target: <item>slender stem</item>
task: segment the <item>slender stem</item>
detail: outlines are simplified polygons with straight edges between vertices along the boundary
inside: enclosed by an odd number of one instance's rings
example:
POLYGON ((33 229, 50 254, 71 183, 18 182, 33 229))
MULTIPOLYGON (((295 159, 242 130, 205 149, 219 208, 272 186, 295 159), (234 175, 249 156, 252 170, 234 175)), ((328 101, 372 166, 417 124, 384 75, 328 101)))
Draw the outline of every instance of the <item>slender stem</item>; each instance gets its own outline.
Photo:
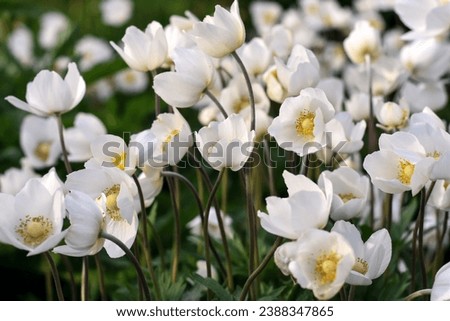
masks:
POLYGON ((434 268, 435 274, 439 268, 441 266, 443 257, 444 257, 443 244, 447 231, 448 227, 449 213, 448 211, 444 213, 444 217, 442 231, 438 240, 434 264, 434 268))
POLYGON ((144 197, 141 185, 138 178, 136 174, 133 174, 132 176, 137 188, 141 209, 141 226, 143 227, 142 231, 143 249, 147 267, 154 286, 157 300, 161 300, 161 293, 158 280, 156 276, 155 271, 153 267, 153 261, 150 247, 150 243, 148 237, 147 224, 148 224, 144 197))
POLYGON ((251 81, 248 73, 246 69, 244 64, 239 56, 236 52, 231 53, 231 54, 238 64, 244 76, 246 84, 248 89, 250 105, 251 109, 251 126, 250 130, 255 130, 256 116, 255 103, 254 94, 251 81))
POLYGON ((368 77, 368 85, 369 107, 369 112, 368 135, 368 150, 370 154, 375 151, 377 147, 377 138, 374 113, 372 84, 373 80, 371 61, 370 55, 366 55, 365 58, 366 66, 368 77))
POLYGON ((222 180, 221 191, 221 208, 225 214, 227 211, 228 196, 229 178, 229 174, 227 169, 223 169, 225 170, 224 176, 222 180))
POLYGON ((69 276, 71 296, 72 300, 75 301, 77 297, 76 283, 75 282, 73 267, 70 261, 67 256, 63 255, 61 255, 61 259, 63 263, 64 264, 69 276))
POLYGON ((354 299, 355 294, 356 286, 352 285, 350 285, 348 297, 348 301, 353 301, 354 299))
POLYGON ((106 301, 107 300, 106 289, 105 290, 104 274, 103 267, 98 254, 97 253, 94 257, 95 263, 97 268, 97 272, 99 284, 99 288, 100 296, 102 301, 106 301))
POLYGON ((89 298, 89 260, 88 256, 84 256, 82 260, 82 264, 81 283, 81 301, 87 301, 89 298))
MULTIPOLYGON (((205 240, 205 244, 209 244, 209 233, 208 229, 209 225, 209 213, 216 193, 220 185, 221 180, 225 171, 223 168, 219 173, 219 174, 213 187, 211 191, 205 207, 204 217, 203 232, 205 240)), ((207 269, 207 277, 211 278, 211 264, 209 252, 209 246, 205 246, 205 257, 207 269)), ((220 216, 220 212, 215 214, 218 218, 220 216)), ((208 290, 208 297, 210 294, 208 290)))
POLYGON ((410 301, 421 296, 430 295, 431 293, 431 289, 423 289, 412 293, 403 299, 405 301, 410 301))
POLYGON ((57 295, 59 301, 64 301, 64 295, 62 290, 60 278, 58 270, 54 261, 50 253, 48 251, 43 253, 47 260, 50 266, 52 275, 53 276, 54 284, 56 289, 57 295))
MULTIPOLYGON (((161 100, 160 96, 155 93, 157 92, 154 92, 155 98, 155 115, 158 116, 161 112, 161 100)), ((152 70, 151 73, 153 80, 153 82, 157 74, 157 72, 156 70, 152 70)))
POLYGON ((390 231, 392 220, 392 210, 393 198, 393 194, 387 193, 384 202, 384 207, 385 205, 383 220, 384 218, 384 227, 389 231, 390 231))
POLYGON ((149 301, 151 300, 151 296, 149 291, 148 284, 145 278, 145 276, 139 263, 139 262, 130 250, 124 243, 114 236, 102 231, 100 235, 100 237, 110 241, 114 243, 122 249, 128 257, 134 266, 136 270, 138 276, 139 282, 140 282, 142 286, 144 291, 145 299, 149 301))
POLYGON ((270 150, 269 140, 266 135, 266 137, 264 137, 264 147, 263 145, 266 160, 265 161, 268 171, 269 183, 269 187, 270 195, 274 196, 278 195, 277 194, 275 186, 275 182, 274 178, 272 162, 270 150))
POLYGON ((63 157, 63 159, 65 166, 67 174, 69 174, 72 172, 72 168, 70 163, 68 159, 68 154, 65 143, 64 136, 64 126, 63 126, 61 114, 56 114, 56 116, 58 127, 58 131, 63 157))
POLYGON ((205 89, 204 94, 211 99, 218 108, 226 120, 227 117, 228 119, 228 115, 224 108, 217 98, 216 98, 212 92, 207 89, 205 89))
POLYGON ((424 188, 421 193, 421 200, 419 216, 417 219, 419 224, 418 237, 418 241, 419 259, 422 277, 422 284, 423 288, 427 288, 427 279, 425 262, 424 253, 424 246, 423 242, 424 232, 424 218, 425 214, 426 198, 427 198, 425 188, 424 188))
POLYGON ((172 262, 172 268, 171 277, 173 282, 175 282, 177 277, 178 270, 178 266, 180 254, 181 242, 181 225, 179 209, 177 205, 177 199, 175 193, 175 187, 172 178, 166 176, 166 179, 169 189, 171 200, 172 205, 174 213, 174 226, 175 230, 174 237, 173 249, 172 262))
POLYGON ((269 251, 263 259, 260 264, 253 272, 248 278, 244 286, 240 296, 240 300, 242 301, 246 299, 249 290, 253 282, 261 273, 265 268, 271 259, 273 255, 276 250, 280 245, 282 243, 283 239, 282 237, 277 237, 277 238, 272 246, 269 251))

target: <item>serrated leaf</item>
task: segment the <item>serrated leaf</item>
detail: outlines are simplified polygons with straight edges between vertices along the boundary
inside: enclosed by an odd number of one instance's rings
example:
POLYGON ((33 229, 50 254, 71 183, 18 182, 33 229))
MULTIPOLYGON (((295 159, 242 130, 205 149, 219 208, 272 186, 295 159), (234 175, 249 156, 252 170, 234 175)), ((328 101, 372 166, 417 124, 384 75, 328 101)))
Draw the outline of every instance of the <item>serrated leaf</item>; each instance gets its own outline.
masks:
POLYGON ((216 295, 219 300, 224 301, 233 301, 236 299, 216 281, 210 278, 204 278, 197 274, 192 274, 191 277, 194 281, 203 285, 210 290, 216 295))

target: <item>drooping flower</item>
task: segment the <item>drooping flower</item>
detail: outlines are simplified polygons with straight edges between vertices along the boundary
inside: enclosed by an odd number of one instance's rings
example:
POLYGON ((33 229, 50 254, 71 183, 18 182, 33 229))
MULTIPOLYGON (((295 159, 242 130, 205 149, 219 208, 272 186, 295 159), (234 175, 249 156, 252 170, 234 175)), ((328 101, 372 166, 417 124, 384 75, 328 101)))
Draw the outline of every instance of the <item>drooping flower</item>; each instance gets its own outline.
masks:
POLYGON ((64 195, 61 182, 57 177, 53 169, 49 173, 42 178, 33 178, 28 181, 20 192, 15 196, 8 194, 0 193, 0 197, 2 206, 0 210, 0 242, 6 243, 20 249, 28 251, 28 256, 42 253, 48 251, 57 245, 64 237, 67 231, 62 231, 65 214, 64 195))
POLYGON ((167 42, 164 31, 160 23, 153 21, 146 28, 144 32, 133 26, 128 27, 122 40, 124 44, 124 49, 121 48, 113 42, 110 42, 111 46, 115 49, 130 68, 138 71, 145 72, 152 71, 159 67, 165 62, 167 55, 167 42))
POLYGON ((229 12, 219 5, 216 5, 214 15, 212 16, 206 16, 202 22, 196 22, 193 27, 192 31, 190 33, 200 49, 210 56, 217 58, 221 58, 233 52, 237 49, 244 43, 246 34, 244 24, 240 16, 238 0, 235 0, 232 5, 229 12))
POLYGON ((343 236, 338 233, 314 229, 310 229, 303 232, 296 241, 286 243, 280 246, 275 253, 276 261, 283 273, 288 272, 295 278, 297 282, 302 288, 311 289, 315 297, 321 300, 327 300, 332 298, 342 287, 356 262, 356 259, 352 248, 348 243, 343 236))
POLYGON ((268 214, 258 211, 258 216, 261 220, 261 226, 269 233, 291 239, 296 239, 302 235, 303 231, 312 228, 324 228, 328 221, 333 195, 332 183, 326 177, 322 177, 319 186, 303 175, 294 175, 284 170, 283 177, 288 188, 289 198, 283 198, 271 196, 266 198, 267 208, 268 214))
POLYGON ((326 145, 325 138, 325 124, 331 120, 334 115, 335 111, 333 107, 321 89, 308 88, 301 91, 299 96, 287 98, 281 106, 279 114, 268 129, 269 134, 275 138, 280 147, 286 150, 293 151, 301 156, 316 152, 321 149, 326 145))
POLYGON ((346 280, 346 283, 353 285, 370 285, 374 279, 378 278, 384 273, 390 262, 392 254, 392 242, 389 233, 386 229, 379 230, 372 234, 365 243, 362 241, 361 234, 353 224, 343 221, 337 221, 331 231, 341 234, 348 242, 353 249, 356 259, 356 261, 349 275, 346 280))
POLYGON ((54 71, 44 70, 39 72, 32 82, 28 83, 26 94, 26 102, 23 101, 13 96, 9 96, 4 99, 16 107, 23 110, 34 114, 38 116, 46 116, 68 112, 78 105, 85 93, 86 85, 77 68, 75 63, 68 64, 68 71, 64 79, 54 71))
POLYGON ((228 118, 221 122, 211 122, 208 127, 203 127, 199 132, 195 134, 197 147, 205 160, 216 170, 221 170, 224 168, 230 168, 234 171, 240 170, 245 164, 250 156, 253 146, 255 135, 255 131, 249 131, 243 118, 237 114, 231 114, 228 118))
POLYGON ((353 62, 357 64, 361 64, 365 62, 366 56, 369 56, 373 61, 377 59, 381 52, 381 42, 379 34, 377 30, 371 26, 368 21, 360 21, 356 23, 354 28, 347 38, 345 39, 343 43, 345 51, 349 57, 353 62))

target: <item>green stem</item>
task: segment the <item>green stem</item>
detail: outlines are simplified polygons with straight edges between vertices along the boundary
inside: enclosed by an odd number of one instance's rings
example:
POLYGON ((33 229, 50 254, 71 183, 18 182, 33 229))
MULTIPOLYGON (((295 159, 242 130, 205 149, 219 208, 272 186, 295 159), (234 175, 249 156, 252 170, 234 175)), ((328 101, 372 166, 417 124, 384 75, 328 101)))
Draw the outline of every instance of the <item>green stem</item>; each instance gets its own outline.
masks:
POLYGON ((51 272, 53 277, 54 283, 56 289, 57 295, 59 301, 64 301, 64 295, 62 290, 60 278, 58 270, 54 261, 50 253, 48 251, 43 253, 47 260, 50 266, 51 272))
POLYGON ((240 300, 242 301, 246 299, 248 293, 251 286, 253 282, 265 268, 270 261, 273 255, 276 250, 280 245, 282 243, 283 239, 282 237, 277 237, 277 238, 267 254, 266 255, 260 264, 253 272, 248 278, 244 286, 240 296, 240 300))
POLYGON ((227 117, 228 119, 228 115, 224 108, 217 98, 214 95, 214 94, 207 89, 205 89, 204 94, 211 99, 218 108, 226 120, 227 117))
POLYGON ((67 174, 69 174, 72 172, 72 168, 70 163, 68 159, 68 154, 65 143, 64 136, 64 126, 62 120, 61 114, 57 114, 54 116, 56 116, 58 127, 58 131, 61 148, 62 149, 63 159, 65 166, 67 174))
POLYGON ((143 249, 147 267, 155 289, 156 296, 156 300, 161 300, 162 298, 158 280, 156 276, 155 271, 153 267, 153 260, 150 247, 150 243, 148 239, 148 235, 147 226, 148 222, 146 214, 146 210, 144 197, 141 185, 138 178, 136 174, 133 174, 132 177, 136 185, 138 192, 139 199, 141 208, 141 226, 143 227, 142 231, 143 249))
MULTIPOLYGON (((158 116, 161 112, 161 98, 154 91, 155 99, 155 116, 158 116)), ((157 74, 156 70, 152 70, 151 73, 153 82, 157 74)))
POLYGON ((75 282, 73 267, 70 261, 67 256, 63 255, 61 255, 61 259, 66 269, 68 274, 71 294, 72 301, 75 301, 77 297, 76 283, 75 282))
POLYGON ((348 301, 353 301, 354 299, 356 287, 357 286, 351 285, 350 286, 348 297, 348 301))
POLYGON ((166 180, 168 184, 171 200, 172 205, 174 213, 174 230, 175 228, 173 248, 171 276, 173 282, 175 282, 177 277, 178 271, 178 267, 180 255, 181 241, 181 223, 179 209, 177 205, 177 198, 175 194, 176 190, 172 178, 166 177, 166 180))
POLYGON ((263 146, 266 159, 265 163, 267 167, 269 180, 269 187, 270 195, 272 196, 276 196, 277 194, 275 184, 272 162, 270 150, 269 140, 266 135, 264 138, 264 146, 263 146))
POLYGON ((134 266, 136 270, 138 277, 139 281, 141 284, 144 291, 145 299, 149 301, 151 300, 151 296, 149 290, 148 285, 146 281, 145 276, 140 265, 138 261, 131 251, 130 250, 124 243, 114 236, 102 231, 100 235, 100 237, 110 241, 112 242, 122 249, 128 257, 134 266))
POLYGON ((403 299, 405 301, 412 301, 412 300, 421 296, 430 295, 431 293, 431 289, 423 289, 412 293, 403 299))
POLYGON ((251 126, 250 130, 255 130, 256 116, 255 103, 254 94, 251 81, 248 73, 246 69, 244 64, 239 56, 236 52, 231 53, 231 54, 238 64, 244 76, 246 84, 248 89, 250 105, 251 109, 251 126))
POLYGON ((100 296, 102 301, 106 301, 107 299, 106 291, 105 287, 104 276, 104 272, 103 267, 98 254, 97 253, 94 257, 95 263, 97 268, 97 272, 99 284, 99 288, 100 296))
POLYGON ((89 260, 88 256, 84 256, 82 260, 82 264, 81 283, 81 301, 87 301, 89 298, 89 260))

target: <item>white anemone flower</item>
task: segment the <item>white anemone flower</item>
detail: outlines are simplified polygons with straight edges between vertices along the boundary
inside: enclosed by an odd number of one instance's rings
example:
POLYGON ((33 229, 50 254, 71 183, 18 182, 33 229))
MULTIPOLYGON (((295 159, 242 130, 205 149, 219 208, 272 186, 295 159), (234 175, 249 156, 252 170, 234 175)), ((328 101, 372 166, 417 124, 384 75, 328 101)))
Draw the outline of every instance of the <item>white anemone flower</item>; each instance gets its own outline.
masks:
POLYGON ((0 175, 0 192, 8 194, 15 195, 20 191, 31 178, 36 178, 40 176, 32 170, 33 169, 29 161, 25 158, 21 160, 21 168, 10 168, 0 175))
POLYGON ((43 118, 32 115, 27 115, 22 122, 20 130, 20 145, 30 165, 34 168, 41 169, 46 167, 50 167, 56 164, 61 154, 61 147, 58 136, 58 126, 55 118, 43 118))
POLYGON ((365 208, 369 197, 370 183, 368 177, 361 175, 350 167, 340 167, 332 172, 328 171, 321 172, 321 176, 327 177, 332 184, 333 188, 333 201, 332 201, 330 217, 334 220, 348 220, 360 216, 365 208))
POLYGON ((263 38, 265 42, 271 51, 273 56, 279 58, 283 60, 287 60, 291 52, 294 45, 293 32, 286 27, 280 24, 278 24, 271 28, 269 32, 264 35, 263 38))
MULTIPOLYGON (((207 262, 204 260, 198 260, 196 263, 197 270, 194 272, 204 278, 207 278, 208 273, 207 272, 207 262)), ((211 278, 215 280, 219 279, 218 278, 218 274, 217 271, 214 266, 211 266, 211 278)))
POLYGON ((448 180, 437 180, 435 185, 430 196, 429 202, 428 204, 440 210, 445 211, 450 211, 450 181, 448 180))
POLYGON ((327 145, 333 152, 338 154, 342 157, 348 154, 352 154, 360 151, 364 145, 363 138, 366 128, 366 123, 364 119, 355 124, 352 119, 352 116, 347 112, 338 112, 326 125, 325 133, 329 133, 327 145))
POLYGON ((418 112, 414 113, 410 118, 409 124, 411 127, 417 124, 419 124, 424 123, 429 125, 434 128, 438 128, 444 130, 445 132, 446 128, 444 121, 438 116, 436 114, 431 108, 427 107, 425 107, 418 112))
POLYGON ((85 93, 86 85, 77 68, 75 63, 68 64, 68 72, 63 80, 60 75, 53 71, 43 70, 39 72, 32 82, 28 83, 26 93, 26 102, 23 101, 13 96, 9 96, 4 99, 16 107, 23 110, 34 114, 38 116, 47 116, 57 114, 61 114, 69 111, 79 104, 85 93))
POLYGON ((370 176, 373 184, 386 193, 395 194, 410 190, 414 196, 423 188, 428 181, 432 164, 436 161, 431 157, 428 157, 424 148, 413 134, 404 132, 397 132, 392 135, 382 134, 379 140, 380 151, 367 155, 364 161, 363 166, 370 176))
POLYGON ((333 195, 333 190, 331 182, 326 177, 322 177, 320 183, 320 187, 304 175, 294 175, 284 170, 283 177, 288 188, 289 198, 283 198, 272 196, 266 198, 266 201, 268 214, 258 211, 258 216, 261 221, 261 225, 267 232, 290 239, 298 239, 306 229, 315 228, 324 228, 328 221, 333 195))
POLYGON ((365 62, 366 56, 369 56, 372 61, 374 61, 380 56, 381 52, 381 41, 379 33, 376 29, 372 27, 368 21, 360 21, 355 24, 354 28, 349 35, 344 41, 343 43, 345 51, 354 64, 361 64, 365 62))
MULTIPOLYGON (((79 191, 88 195, 99 203, 105 202, 104 225, 105 232, 114 236, 121 240, 129 249, 134 242, 137 232, 138 224, 138 220, 135 202, 138 196, 136 186, 132 178, 122 171, 116 168, 101 168, 99 167, 80 170, 69 174, 66 181, 66 188, 71 191, 79 191)), ((109 256, 113 258, 119 257, 125 254, 117 245, 107 240, 105 243, 105 248, 109 256)))
POLYGON ((50 250, 56 246, 64 237, 68 230, 62 231, 65 214, 64 197, 64 193, 60 181, 53 170, 42 178, 34 178, 30 179, 19 193, 15 196, 8 194, 0 193, 1 206, 0 213, 0 242, 9 244, 19 249, 28 251, 28 256, 39 254, 50 250))
POLYGON ((335 110, 321 89, 308 88, 301 91, 299 96, 287 98, 282 104, 279 112, 279 116, 274 119, 271 125, 268 129, 269 134, 275 138, 280 147, 286 150, 293 151, 300 156, 302 156, 319 151, 326 145, 325 138, 325 124, 329 122, 334 115, 335 110))
POLYGON ((33 53, 34 47, 33 35, 31 31, 28 27, 22 25, 17 27, 9 34, 7 42, 7 46, 9 51, 14 58, 22 65, 26 67, 31 67, 35 61, 35 58, 33 53))
MULTIPOLYGON (((163 178, 164 178, 161 174, 163 168, 157 168, 147 165, 142 168, 142 172, 138 177, 143 193, 145 206, 148 207, 150 206, 161 191, 163 186, 163 178)), ((141 210, 139 205, 137 203, 139 199, 135 199, 135 205, 137 209, 141 210)))
POLYGON ((74 126, 65 130, 65 135, 66 147, 69 154, 68 157, 70 162, 82 162, 86 161, 92 157, 92 154, 90 146, 93 141, 99 136, 106 134, 106 129, 104 124, 99 118, 92 114, 79 112, 75 117, 74 126))
POLYGON ((208 127, 204 127, 195 133, 197 146, 201 154, 211 167, 219 171, 225 168, 230 168, 234 171, 240 170, 245 164, 250 156, 253 147, 255 135, 255 131, 249 131, 244 119, 239 114, 231 114, 228 118, 220 122, 211 122, 208 127))
POLYGON ((91 35, 86 35, 77 42, 74 50, 76 54, 80 56, 79 66, 81 71, 86 71, 91 69, 97 65, 103 63, 107 62, 113 58, 113 51, 105 40, 91 35))
POLYGON ((351 94, 349 99, 345 101, 346 110, 352 117, 354 121, 359 121, 363 120, 368 119, 370 114, 369 95, 363 92, 355 92, 351 94))
POLYGON ((125 69, 115 74, 114 78, 114 82, 118 91, 127 94, 137 94, 143 92, 147 88, 149 80, 148 79, 148 75, 145 73, 137 71, 130 69, 125 69))
POLYGON ((127 22, 131 18, 133 10, 133 2, 129 0, 104 0, 99 4, 102 20, 105 25, 117 27, 121 26, 127 22))
POLYGON ((68 18, 63 14, 59 12, 47 12, 41 16, 40 20, 39 41, 40 46, 45 49, 52 49, 58 45, 65 33, 67 34, 70 24, 68 18))
POLYGON ((375 115, 380 124, 378 126, 389 131, 404 128, 407 124, 409 117, 410 111, 405 99, 401 99, 399 104, 392 102, 385 102, 379 101, 379 103, 374 106, 375 111, 375 115))
POLYGON ((338 233, 314 229, 310 229, 303 232, 295 242, 289 242, 282 245, 277 249, 278 254, 276 254, 278 264, 282 262, 280 269, 285 272, 289 272, 296 280, 299 285, 303 288, 312 290, 316 298, 320 300, 326 300, 330 299, 336 295, 342 287, 356 262, 356 259, 352 248, 342 235, 338 233), (289 247, 286 251, 284 247, 289 247))
POLYGON ((421 112, 425 105, 432 110, 436 111, 442 109, 447 103, 448 99, 448 95, 446 90, 445 85, 442 81, 432 82, 423 82, 415 83, 408 81, 402 86, 400 91, 401 95, 407 102, 410 108, 411 112, 421 112))
POLYGON ((175 65, 175 71, 171 71, 158 74, 155 78, 153 87, 156 93, 166 102, 170 105, 176 107, 189 107, 195 104, 202 98, 204 93, 213 83, 213 77, 215 71, 212 59, 197 48, 178 48, 174 50, 173 57, 175 65), (173 88, 178 88, 174 93, 173 88))
POLYGON ((67 195, 65 200, 66 208, 70 222, 65 239, 65 245, 54 248, 53 252, 69 256, 78 257, 97 254, 104 246, 105 240, 99 237, 103 227, 103 213, 104 209, 98 204, 88 195, 78 191, 73 191, 67 195))
POLYGON ((272 61, 272 54, 270 50, 263 40, 262 38, 254 38, 240 48, 237 51, 243 62, 246 68, 248 73, 255 78, 264 73, 267 69, 272 61), (255 59, 256 56, 259 59, 255 59))
POLYGON ((153 21, 146 28, 144 32, 134 26, 128 27, 122 40, 124 44, 124 49, 121 48, 113 42, 110 42, 111 46, 115 49, 130 68, 138 71, 145 72, 152 71, 163 65, 167 58, 168 48, 164 30, 159 22, 153 21))
POLYGON ((430 301, 450 301, 450 262, 441 267, 436 274, 434 282, 431 290, 431 294, 430 301))
POLYGON ((320 78, 320 68, 318 60, 312 51, 297 43, 293 48, 286 65, 280 58, 274 57, 277 68, 277 75, 280 82, 286 91, 287 96, 297 96, 301 91, 303 89, 316 86, 320 78))
POLYGON ((194 23, 192 31, 190 33, 200 49, 210 56, 217 58, 221 58, 233 52, 240 47, 244 43, 246 34, 244 24, 240 16, 238 0, 235 0, 232 5, 229 12, 219 5, 215 5, 215 11, 213 16, 206 16, 203 21, 194 23))
MULTIPOLYGON (((217 240, 221 240, 221 235, 217 216, 215 208, 211 208, 209 213, 208 222, 208 234, 213 238, 217 240)), ((203 235, 203 226, 202 221, 200 216, 196 216, 196 217, 187 223, 187 227, 190 231, 192 235, 199 236, 203 235)), ((220 210, 220 214, 223 222, 225 233, 228 239, 233 237, 232 221, 233 222, 232 218, 221 211, 220 210)))
POLYGON ((356 261, 349 275, 346 280, 346 283, 353 285, 371 285, 373 280, 381 276, 387 268, 390 262, 392 254, 392 242, 388 231, 384 228, 373 233, 365 243, 362 241, 361 234, 353 224, 343 221, 337 221, 331 230, 340 234, 346 239, 353 249, 356 259, 356 261))
POLYGON ((283 12, 282 6, 278 3, 274 1, 255 1, 250 4, 250 11, 253 24, 259 35, 263 35, 267 33, 277 22, 281 16, 283 12))

